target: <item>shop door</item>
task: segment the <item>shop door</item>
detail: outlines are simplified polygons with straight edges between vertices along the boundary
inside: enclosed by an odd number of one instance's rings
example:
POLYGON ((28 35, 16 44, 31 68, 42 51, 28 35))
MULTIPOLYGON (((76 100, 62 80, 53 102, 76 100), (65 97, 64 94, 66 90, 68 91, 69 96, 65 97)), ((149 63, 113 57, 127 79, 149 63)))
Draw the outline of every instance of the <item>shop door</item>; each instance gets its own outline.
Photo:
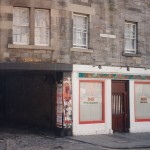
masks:
POLYGON ((115 132, 127 132, 129 129, 129 113, 128 96, 128 82, 126 81, 112 81, 112 130, 115 132))

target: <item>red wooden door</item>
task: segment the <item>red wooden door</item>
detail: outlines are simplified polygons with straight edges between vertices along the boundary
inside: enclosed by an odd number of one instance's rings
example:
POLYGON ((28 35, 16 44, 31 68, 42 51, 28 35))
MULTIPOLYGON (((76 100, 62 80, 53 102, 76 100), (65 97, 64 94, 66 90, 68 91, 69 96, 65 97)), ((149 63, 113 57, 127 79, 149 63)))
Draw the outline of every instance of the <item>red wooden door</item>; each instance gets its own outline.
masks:
POLYGON ((114 132, 123 132, 128 131, 129 127, 129 116, 128 109, 129 111, 128 106, 128 82, 124 81, 113 81, 112 84, 112 128, 114 132))

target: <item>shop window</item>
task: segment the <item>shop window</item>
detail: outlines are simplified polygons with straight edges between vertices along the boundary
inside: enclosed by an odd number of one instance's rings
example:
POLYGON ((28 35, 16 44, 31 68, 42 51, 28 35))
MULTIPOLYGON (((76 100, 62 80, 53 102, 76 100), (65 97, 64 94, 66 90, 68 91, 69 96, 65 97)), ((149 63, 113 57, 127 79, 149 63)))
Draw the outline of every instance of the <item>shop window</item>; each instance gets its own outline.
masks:
POLYGON ((136 23, 134 23, 126 22, 125 25, 125 31, 124 35, 125 41, 125 48, 124 49, 125 53, 127 53, 136 54, 137 52, 137 42, 136 44, 137 38, 137 32, 136 34, 137 27, 136 23))
POLYGON ((29 10, 28 8, 14 7, 13 12, 13 44, 25 44, 25 45, 29 44, 29 10))
POLYGON ((104 121, 104 82, 100 81, 98 81, 80 80, 80 89, 79 112, 79 123, 82 124, 99 123, 103 123, 104 121))
POLYGON ((149 83, 145 82, 135 82, 135 120, 138 121, 150 121, 150 91, 149 93, 150 85, 150 81, 149 83))
POLYGON ((88 46, 88 16, 84 15, 74 14, 73 17, 73 47, 83 48, 87 48, 88 46))
POLYGON ((49 19, 50 16, 48 15, 50 14, 49 11, 50 10, 42 10, 38 9, 36 10, 35 11, 35 45, 49 45, 49 30, 50 26, 49 19))

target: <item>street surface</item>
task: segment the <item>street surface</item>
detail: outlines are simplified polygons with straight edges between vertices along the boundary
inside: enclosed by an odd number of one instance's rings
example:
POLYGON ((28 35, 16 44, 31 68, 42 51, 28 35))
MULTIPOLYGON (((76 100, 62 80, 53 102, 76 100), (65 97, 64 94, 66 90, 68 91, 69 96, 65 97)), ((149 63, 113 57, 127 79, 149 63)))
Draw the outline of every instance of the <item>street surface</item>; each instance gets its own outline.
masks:
MULTIPOLYGON (((8 129, 1 129, 0 132, 0 150, 115 150, 113 143, 114 142, 118 142, 119 146, 126 145, 126 141, 122 139, 120 140, 115 137, 111 135, 105 135, 85 136, 65 137, 63 138, 57 137, 53 134, 47 133, 48 132, 38 131, 34 130, 34 131, 25 130, 21 130, 6 128, 8 129), (116 141, 112 140, 110 140, 114 138, 115 139, 116 138, 116 141), (100 139, 104 137, 104 141, 100 139), (111 149, 111 143, 113 147, 111 149)), ((142 145, 139 145, 140 148, 136 148, 136 150, 150 150, 150 147, 143 145, 144 148, 142 148, 142 145)), ((148 138, 146 142, 150 142, 150 138, 148 133, 148 138)), ((134 148, 132 149, 131 147, 131 150, 135 150, 134 148)), ((134 146, 132 147, 136 146, 138 145, 132 145, 134 146)), ((117 137, 119 136, 117 133, 117 137)), ((142 139, 140 140, 144 140, 146 139, 142 139)), ((122 149, 124 148, 120 148, 118 149, 122 149)), ((131 140, 131 138, 128 139, 131 140)), ((126 139, 126 134, 125 137, 126 139)))

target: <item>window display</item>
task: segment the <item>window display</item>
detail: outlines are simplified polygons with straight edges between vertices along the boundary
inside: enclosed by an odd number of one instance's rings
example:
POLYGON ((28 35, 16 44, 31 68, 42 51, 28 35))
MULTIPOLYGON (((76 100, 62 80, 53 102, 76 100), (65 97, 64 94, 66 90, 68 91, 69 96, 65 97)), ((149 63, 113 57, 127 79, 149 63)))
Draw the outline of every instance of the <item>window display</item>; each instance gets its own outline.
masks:
POLYGON ((135 85, 135 117, 136 121, 150 121, 150 91, 149 93, 150 85, 150 81, 149 83, 145 82, 136 82, 135 85))
POLYGON ((103 92, 104 88, 104 83, 100 81, 87 81, 84 80, 80 81, 80 109, 79 122, 82 124, 87 123, 97 123, 104 122, 104 99, 103 92))

